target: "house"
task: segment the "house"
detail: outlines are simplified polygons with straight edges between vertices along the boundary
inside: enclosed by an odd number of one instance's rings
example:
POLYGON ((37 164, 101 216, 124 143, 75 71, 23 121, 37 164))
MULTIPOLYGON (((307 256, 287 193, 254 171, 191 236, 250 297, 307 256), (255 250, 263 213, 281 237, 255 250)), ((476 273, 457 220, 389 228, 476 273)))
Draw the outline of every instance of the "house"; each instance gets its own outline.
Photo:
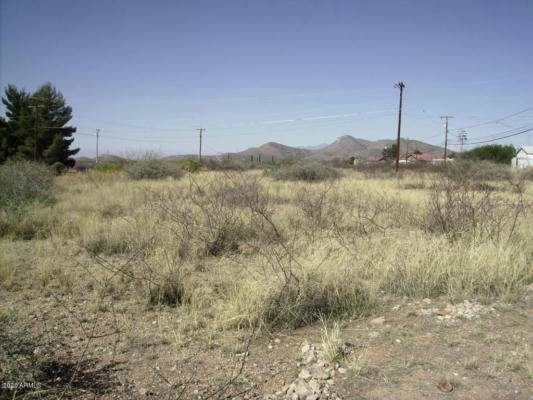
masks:
POLYGON ((385 158, 382 156, 372 156, 374 157, 369 157, 368 160, 370 162, 374 162, 385 161, 385 158))
POLYGON ((533 146, 522 146, 518 151, 516 155, 511 162, 511 166, 514 168, 522 168, 533 167, 533 146))
POLYGON ((437 163, 442 162, 444 161, 444 157, 440 155, 426 154, 418 154, 411 153, 403 155, 400 158, 400 162, 405 163, 423 162, 424 163, 437 163))

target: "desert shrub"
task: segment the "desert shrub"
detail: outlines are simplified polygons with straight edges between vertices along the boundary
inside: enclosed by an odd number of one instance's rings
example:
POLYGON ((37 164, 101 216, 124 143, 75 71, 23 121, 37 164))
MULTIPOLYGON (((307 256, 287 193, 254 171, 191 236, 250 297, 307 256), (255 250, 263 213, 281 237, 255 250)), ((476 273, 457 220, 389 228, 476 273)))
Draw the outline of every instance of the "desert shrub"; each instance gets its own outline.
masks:
POLYGON ((516 173, 519 175, 519 179, 533 181, 533 168, 524 168, 526 169, 522 169, 518 172, 516 173))
POLYGON ((102 162, 104 163, 99 163, 94 166, 94 169, 98 171, 119 171, 123 169, 123 164, 121 163, 107 162, 102 162))
POLYGON ((289 180, 294 181, 298 180, 314 182, 338 178, 340 174, 338 171, 331 167, 318 163, 297 163, 290 165, 280 165, 265 170, 265 175, 269 176, 277 180, 289 180))
POLYGON ((373 302, 371 293, 364 285, 355 280, 346 282, 339 275, 335 278, 327 277, 322 273, 316 272, 308 272, 298 279, 293 278, 271 289, 266 295, 263 301, 262 313, 260 317, 263 324, 270 329, 296 328, 308 325, 322 318, 338 318, 364 315, 372 306, 373 302))
POLYGON ((12 384, 16 387, 2 387, 2 393, 8 396, 4 398, 15 398, 15 394, 21 394, 32 389, 32 387, 18 386, 27 383, 36 384, 30 367, 33 361, 34 357, 33 353, 36 346, 30 334, 30 330, 28 326, 18 323, 17 318, 12 314, 0 313, 0 364, 2 367, 2 375, 0 381, 3 384, 12 384))
POLYGON ((248 169, 252 169, 256 167, 256 164, 240 160, 223 159, 219 161, 215 159, 208 159, 204 161, 204 165, 210 170, 227 171, 242 171, 248 169))
POLYGON ((67 168, 63 163, 59 162, 55 162, 49 167, 56 173, 54 174, 59 175, 64 172, 67 168))
POLYGON ((510 200, 502 196, 497 196, 493 186, 483 182, 475 181, 444 178, 434 184, 427 204, 424 224, 426 229, 430 231, 444 234, 453 240, 469 235, 473 238, 498 240, 505 234, 509 239, 514 233, 518 219, 524 212, 526 208, 524 201, 510 200))
POLYGON ((38 202, 48 202, 52 199, 51 186, 54 175, 53 171, 46 165, 29 161, 17 161, 4 163, 0 168, 0 207, 13 210, 21 208, 31 203, 38 202))
POLYGON ((195 172, 199 170, 202 166, 202 163, 197 160, 195 160, 188 158, 189 159, 185 159, 176 161, 176 165, 177 165, 182 169, 189 172, 195 172))
POLYGON ((148 292, 148 296, 149 304, 154 305, 161 304, 171 306, 180 305, 188 301, 185 297, 185 287, 183 283, 182 276, 179 270, 174 270, 160 276, 159 282, 151 282, 148 292))
POLYGON ((151 206, 163 214, 163 218, 170 228, 179 243, 180 251, 183 257, 201 258, 211 256, 219 256, 225 253, 233 253, 238 251, 240 243, 254 237, 254 224, 244 214, 240 208, 247 206, 250 202, 259 201, 262 197, 259 192, 259 186, 251 182, 244 182, 238 179, 234 181, 229 177, 218 176, 206 185, 200 186, 192 179, 189 191, 158 193, 152 193, 151 206))
POLYGON ((511 168, 507 165, 486 161, 458 160, 456 161, 447 163, 447 167, 443 171, 447 177, 455 181, 506 181, 510 179, 511 175, 511 168))
POLYGON ((146 160, 142 160, 130 162, 124 165, 124 171, 130 178, 135 180, 146 179, 161 179, 169 177, 177 179, 184 175, 184 171, 178 166, 176 164, 155 159, 150 159, 146 160))

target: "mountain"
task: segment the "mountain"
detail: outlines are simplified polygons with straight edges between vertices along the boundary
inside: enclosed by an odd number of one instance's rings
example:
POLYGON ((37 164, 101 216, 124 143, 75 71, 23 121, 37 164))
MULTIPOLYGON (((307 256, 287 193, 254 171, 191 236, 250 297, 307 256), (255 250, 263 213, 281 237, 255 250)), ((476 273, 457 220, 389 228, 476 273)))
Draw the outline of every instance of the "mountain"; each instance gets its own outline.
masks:
MULTIPOLYGON (((88 168, 94 165, 96 161, 95 158, 81 156, 75 158, 75 168, 88 168)), ((103 154, 99 156, 99 163, 121 163, 126 161, 126 158, 121 157, 116 155, 108 154, 103 154)))
MULTIPOLYGON (((338 137, 332 144, 304 147, 293 147, 274 142, 269 142, 257 147, 250 148, 240 152, 211 155, 205 155, 201 158, 215 158, 220 159, 229 157, 235 160, 250 160, 252 156, 256 162, 260 156, 262 161, 269 161, 273 158, 278 161, 285 158, 304 158, 314 160, 328 160, 336 158, 360 157, 364 159, 375 156, 380 156, 383 149, 387 146, 396 144, 396 140, 381 140, 371 141, 363 139, 359 139, 349 135, 338 137)), ((443 148, 415 140, 400 139, 400 154, 418 151, 425 154, 443 154, 443 148)), ((122 162, 127 159, 114 155, 106 154, 99 157, 99 162, 122 162)), ((94 164, 94 158, 78 157, 76 161, 76 167, 86 167, 94 164)), ((197 159, 197 154, 175 155, 162 158, 167 161, 173 161, 185 158, 197 159)))
POLYGON ((318 160, 324 160, 336 158, 341 158, 355 156, 366 157, 367 150, 372 142, 361 139, 357 139, 349 135, 345 135, 338 138, 331 144, 319 150, 313 152, 310 158, 318 160))
POLYGON ((274 142, 269 142, 258 147, 253 147, 237 153, 230 153, 229 156, 233 159, 249 159, 253 156, 255 160, 260 156, 262 160, 268 161, 272 159, 272 157, 276 160, 291 157, 305 157, 311 154, 311 151, 299 148, 284 145, 274 142))
MULTIPOLYGON (((310 158, 317 160, 325 160, 337 158, 344 158, 353 156, 362 158, 366 158, 381 155, 382 151, 386 146, 390 146, 396 144, 396 140, 382 140, 372 141, 355 138, 349 135, 345 135, 338 138, 331 144, 319 150, 312 152, 310 158)), ((423 153, 434 154, 443 154, 443 148, 414 140, 400 139, 400 154, 411 152, 417 150, 423 153)))
POLYGON ((299 146, 298 148, 306 150, 319 150, 328 146, 328 143, 322 143, 322 144, 311 146, 299 146))
MULTIPOLYGON (((400 139, 400 154, 411 153, 415 152, 417 150, 425 154, 443 154, 444 150, 442 147, 436 146, 419 141, 414 140, 400 139)), ((396 140, 379 140, 372 142, 372 145, 369 149, 368 157, 381 155, 382 149, 386 146, 391 146, 392 144, 396 144, 396 140)))

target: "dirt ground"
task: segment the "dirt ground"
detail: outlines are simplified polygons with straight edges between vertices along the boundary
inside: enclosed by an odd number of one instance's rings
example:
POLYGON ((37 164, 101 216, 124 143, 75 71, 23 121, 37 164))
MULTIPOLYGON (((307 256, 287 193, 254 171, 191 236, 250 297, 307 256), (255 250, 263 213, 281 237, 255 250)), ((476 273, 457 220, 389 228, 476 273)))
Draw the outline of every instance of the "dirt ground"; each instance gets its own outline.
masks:
MULTIPOLYGON (((33 386, 15 393, 12 382, 2 381, 1 398, 12 398, 14 393, 23 398, 88 398, 114 399, 177 398, 190 399, 221 398, 251 399, 274 398, 298 398, 286 392, 287 385, 294 381, 306 364, 307 354, 301 350, 308 344, 316 349, 319 359, 322 344, 320 323, 292 331, 261 334, 252 338, 247 331, 220 332, 216 335, 197 333, 185 338, 172 339, 173 309, 149 310, 140 314, 135 304, 122 304, 120 312, 102 306, 96 313, 83 301, 75 302, 67 309, 65 299, 50 297, 44 300, 27 296, 23 298, 2 299, 1 312, 25 309, 32 332, 44 332, 39 341, 48 345, 39 347, 35 341, 31 357, 38 371, 33 386)), ((347 351, 343 358, 330 363, 331 376, 327 383, 329 391, 307 398, 376 399, 493 399, 518 400, 533 399, 533 293, 531 289, 521 302, 510 304, 496 303, 483 305, 473 302, 452 305, 444 299, 383 298, 379 307, 370 317, 340 322, 341 341, 347 351)))

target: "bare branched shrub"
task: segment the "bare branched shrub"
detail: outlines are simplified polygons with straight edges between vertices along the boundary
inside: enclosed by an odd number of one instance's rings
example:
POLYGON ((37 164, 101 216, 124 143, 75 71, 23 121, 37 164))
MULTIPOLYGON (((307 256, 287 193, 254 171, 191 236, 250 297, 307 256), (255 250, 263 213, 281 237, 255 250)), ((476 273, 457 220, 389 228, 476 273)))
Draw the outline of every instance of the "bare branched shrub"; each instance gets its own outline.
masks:
POLYGON ((431 232, 446 234, 452 241, 468 235, 475 239, 483 240, 488 239, 498 241, 505 236, 509 239, 513 236, 519 217, 524 213, 525 205, 523 197, 511 199, 501 195, 497 195, 491 185, 464 177, 460 179, 443 178, 434 183, 427 205, 427 210, 424 220, 425 229, 431 232))
POLYGON ((269 176, 277 180, 282 180, 297 181, 297 180, 313 182, 334 179, 338 178, 340 174, 338 171, 331 167, 320 163, 299 163, 301 162, 288 165, 277 165, 271 168, 264 170, 265 175, 269 176))
POLYGON ((331 231, 331 235, 346 249, 352 251, 357 248, 357 242, 362 239, 369 240, 376 236, 383 236, 395 229, 413 225, 414 221, 414 213, 409 204, 398 199, 392 198, 388 194, 382 193, 369 194, 361 190, 357 190, 343 196, 338 202, 339 206, 333 207, 337 214, 332 220, 331 231))
POLYGON ((191 176, 189 189, 185 194, 171 191, 153 194, 151 203, 153 207, 163 213, 164 217, 172 224, 172 231, 179 241, 183 257, 198 257, 215 256, 239 251, 239 243, 245 239, 252 239, 262 227, 254 225, 250 218, 246 219, 242 208, 253 203, 259 209, 265 210, 264 197, 259 195, 259 187, 257 183, 234 180, 227 176, 222 179, 218 178, 203 186, 199 185, 191 176))

